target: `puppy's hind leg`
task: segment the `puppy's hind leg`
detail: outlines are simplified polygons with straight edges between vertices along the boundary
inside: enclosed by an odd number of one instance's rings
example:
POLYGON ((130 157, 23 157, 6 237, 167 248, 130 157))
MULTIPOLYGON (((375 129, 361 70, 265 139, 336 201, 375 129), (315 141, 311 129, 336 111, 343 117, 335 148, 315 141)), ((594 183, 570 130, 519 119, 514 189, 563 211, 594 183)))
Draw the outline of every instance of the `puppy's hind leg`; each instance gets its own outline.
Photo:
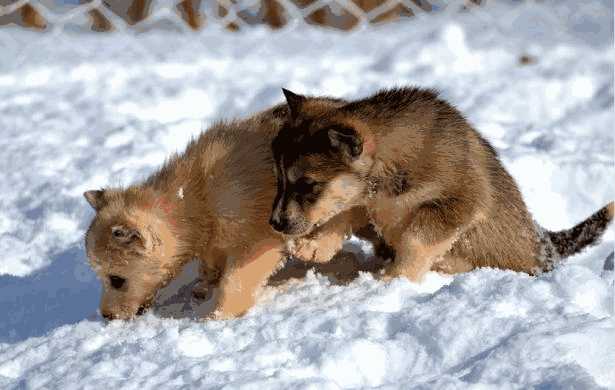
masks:
POLYGON ((466 230, 476 219, 475 209, 470 202, 466 202, 458 198, 439 200, 423 204, 411 214, 411 221, 398 240, 394 245, 396 252, 396 258, 387 271, 389 277, 404 276, 415 282, 421 281, 425 273, 429 271, 437 261, 443 258, 450 250, 452 246, 462 232, 466 230))
POLYGON ((450 254, 452 253, 447 253, 439 259, 434 263, 431 269, 433 271, 442 273, 447 274, 454 274, 468 272, 474 269, 475 267, 473 263, 461 257, 450 254))

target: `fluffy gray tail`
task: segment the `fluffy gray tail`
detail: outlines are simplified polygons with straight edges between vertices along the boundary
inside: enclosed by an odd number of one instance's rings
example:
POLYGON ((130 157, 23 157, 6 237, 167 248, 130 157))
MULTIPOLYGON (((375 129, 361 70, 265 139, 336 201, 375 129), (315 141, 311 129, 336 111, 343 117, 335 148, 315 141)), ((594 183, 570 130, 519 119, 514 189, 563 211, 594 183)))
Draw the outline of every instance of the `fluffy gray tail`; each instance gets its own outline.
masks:
POLYGON ((550 271, 559 260, 570 256, 580 252, 586 247, 597 243, 613 219, 615 212, 615 202, 611 202, 572 228, 555 232, 543 231, 541 235, 541 246, 543 265, 543 271, 550 271))

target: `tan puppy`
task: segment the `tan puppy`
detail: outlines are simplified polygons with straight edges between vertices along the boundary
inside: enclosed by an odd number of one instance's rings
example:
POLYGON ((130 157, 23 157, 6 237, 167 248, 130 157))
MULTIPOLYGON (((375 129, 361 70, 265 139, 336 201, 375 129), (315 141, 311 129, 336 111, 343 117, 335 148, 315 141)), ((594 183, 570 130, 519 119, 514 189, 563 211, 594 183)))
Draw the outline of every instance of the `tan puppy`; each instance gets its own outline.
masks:
MULTIPOLYGON (((204 295, 208 286, 219 283, 220 293, 215 314, 219 319, 241 315, 253 305, 256 292, 282 263, 285 244, 283 237, 272 230, 268 223, 269 216, 275 193, 275 183, 270 145, 288 112, 285 106, 279 106, 244 120, 217 124, 190 143, 183 154, 172 156, 161 169, 142 183, 123 189, 111 189, 85 192, 85 197, 97 213, 86 235, 87 257, 103 284, 100 310, 103 317, 125 319, 141 313, 150 305, 158 290, 169 282, 186 262, 196 258, 201 260, 201 284, 195 295, 204 295)), ((342 240, 352 229, 349 223, 360 218, 341 215, 311 237, 322 241, 322 245, 309 244, 309 240, 297 241, 295 254, 323 261, 340 249, 342 240), (324 248, 320 253, 313 248, 324 248)))
POLYGON ((461 272, 484 266, 496 267, 532 273, 551 269, 558 259, 571 255, 597 240, 613 218, 614 206, 612 202, 574 228, 560 232, 543 231, 533 223, 514 181, 501 164, 493 147, 473 129, 458 111, 429 90, 403 88, 381 91, 366 99, 350 102, 300 96, 285 90, 290 112, 287 122, 272 144, 278 175, 278 193, 273 208, 271 223, 276 230, 291 236, 301 236, 350 208, 363 207, 385 240, 396 252, 396 259, 387 271, 390 276, 403 275, 416 282, 431 268, 449 272, 461 272))

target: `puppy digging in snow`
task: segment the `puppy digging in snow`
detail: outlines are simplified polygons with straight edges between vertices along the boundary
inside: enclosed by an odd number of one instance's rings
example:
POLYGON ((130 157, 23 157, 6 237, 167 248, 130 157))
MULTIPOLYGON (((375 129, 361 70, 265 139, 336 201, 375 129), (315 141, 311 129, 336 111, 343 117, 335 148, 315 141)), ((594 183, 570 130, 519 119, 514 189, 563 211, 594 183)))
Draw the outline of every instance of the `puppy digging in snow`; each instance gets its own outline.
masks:
MULTIPOLYGON (((194 291, 202 296, 211 285, 220 285, 214 314, 216 318, 231 318, 242 314, 254 304, 258 290, 282 263, 286 240, 269 226, 268 221, 275 192, 275 182, 270 145, 287 114, 284 105, 263 112, 245 120, 217 124, 190 143, 183 154, 174 156, 144 182, 130 187, 85 192, 85 197, 96 212, 85 238, 87 255, 103 286, 100 308, 101 314, 108 319, 127 319, 141 313, 151 304, 159 289, 168 284, 185 264, 195 258, 199 259, 202 284, 194 291)), ((305 239, 297 250, 300 258, 304 251, 316 259, 331 256, 341 245, 344 236, 354 229, 350 222, 359 218, 341 215, 311 236, 321 244, 309 245, 305 239), (323 248, 322 254, 307 249, 312 247, 323 248)))
POLYGON ((614 216, 613 201, 573 228, 558 232, 548 232, 535 225, 514 181, 501 164, 493 147, 471 127, 462 114, 432 91, 413 88, 382 90, 369 98, 349 102, 327 98, 306 97, 284 90, 289 108, 289 117, 272 144, 278 179, 278 192, 273 207, 271 223, 276 230, 293 237, 309 234, 314 227, 351 208, 363 208, 384 239, 396 252, 393 263, 386 270, 387 277, 403 276, 418 282, 430 268, 450 273, 467 271, 477 267, 493 267, 533 273, 550 270, 558 260, 578 252, 598 239, 614 216))

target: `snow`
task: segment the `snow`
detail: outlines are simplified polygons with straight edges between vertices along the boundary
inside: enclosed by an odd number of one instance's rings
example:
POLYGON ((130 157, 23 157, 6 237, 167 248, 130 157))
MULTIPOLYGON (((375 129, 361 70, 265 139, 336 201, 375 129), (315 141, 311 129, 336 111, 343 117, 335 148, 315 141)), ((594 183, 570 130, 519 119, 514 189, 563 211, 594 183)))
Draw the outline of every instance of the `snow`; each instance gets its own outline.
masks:
MULTIPOLYGON (((538 277, 508 271, 481 269, 452 277, 430 273, 421 285, 400 279, 384 283, 365 273, 345 286, 310 271, 305 277, 265 288, 256 306, 243 318, 225 321, 197 320, 212 302, 199 305, 189 297, 196 271, 194 263, 158 297, 155 310, 131 322, 103 322, 97 312, 100 286, 85 260, 82 236, 93 214, 82 196, 83 191, 141 180, 216 119, 245 115, 281 101, 281 86, 300 92, 350 97, 364 96, 382 87, 410 84, 439 88, 497 148, 503 161, 516 180, 535 219, 547 229, 560 229, 572 226, 615 197, 613 122, 613 80, 614 64, 612 2, 599 0, 581 9, 574 1, 494 6, 464 14, 435 16, 344 34, 300 27, 275 33, 257 28, 234 34, 209 28, 195 36, 156 31, 138 36, 68 32, 45 39, 24 31, 0 30, 23 44, 4 46, 0 60, 0 366, 0 388, 242 388, 249 389, 430 388, 615 388, 614 271, 602 269, 613 248, 613 227, 601 243, 538 277), (530 64, 520 64, 523 55, 533 58, 530 64)), ((348 248, 370 261, 370 247, 354 240, 348 248)))

